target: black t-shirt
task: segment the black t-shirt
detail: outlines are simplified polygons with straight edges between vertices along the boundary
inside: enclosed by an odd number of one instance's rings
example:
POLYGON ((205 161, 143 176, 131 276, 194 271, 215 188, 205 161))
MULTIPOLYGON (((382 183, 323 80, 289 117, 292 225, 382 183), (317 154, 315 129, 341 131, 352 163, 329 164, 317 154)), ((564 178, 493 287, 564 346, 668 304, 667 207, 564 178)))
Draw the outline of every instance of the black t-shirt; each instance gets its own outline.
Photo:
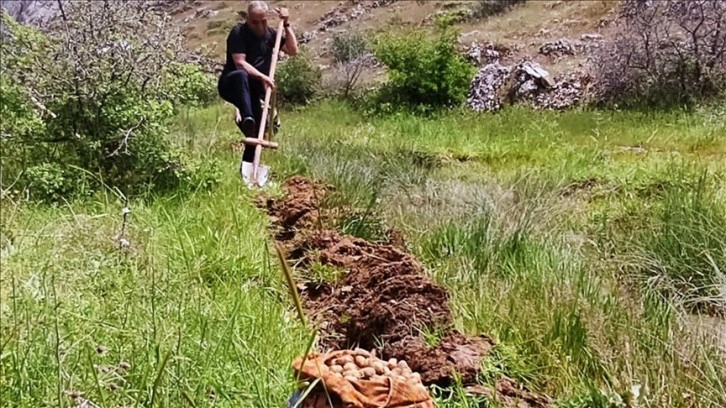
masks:
MULTIPOLYGON (((221 76, 238 69, 235 64, 232 55, 237 53, 241 53, 245 54, 245 60, 252 65, 263 74, 268 75, 271 67, 271 61, 277 34, 277 30, 269 27, 263 38, 258 37, 249 27, 246 23, 237 23, 231 30, 228 36, 227 41, 226 62, 221 76)), ((285 42, 285 36, 282 35, 280 47, 282 48, 285 42)))

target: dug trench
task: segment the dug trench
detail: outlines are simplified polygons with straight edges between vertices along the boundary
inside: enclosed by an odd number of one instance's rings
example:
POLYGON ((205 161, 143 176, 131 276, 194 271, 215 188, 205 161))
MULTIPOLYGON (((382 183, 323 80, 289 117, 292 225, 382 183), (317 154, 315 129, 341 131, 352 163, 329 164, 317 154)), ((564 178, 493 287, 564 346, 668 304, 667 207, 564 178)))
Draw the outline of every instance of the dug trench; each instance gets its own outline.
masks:
POLYGON ((495 345, 493 339, 485 335, 468 336, 453 327, 453 318, 450 309, 450 296, 446 289, 427 277, 423 265, 395 242, 400 241, 395 233, 391 243, 374 243, 329 229, 331 213, 321 208, 322 199, 335 187, 295 175, 283 183, 284 195, 280 198, 263 197, 258 204, 265 208, 270 218, 275 239, 285 251, 288 263, 303 273, 317 264, 343 271, 342 278, 332 281, 298 278, 296 285, 301 297, 304 313, 318 326, 319 348, 323 352, 357 347, 374 351, 382 358, 404 360, 414 372, 418 372, 425 386, 449 387, 459 382, 471 393, 485 396, 509 407, 546 407, 550 405, 549 398, 527 391, 507 377, 499 378, 492 388, 477 383, 483 361, 495 345), (423 333, 436 334, 433 339, 423 333))

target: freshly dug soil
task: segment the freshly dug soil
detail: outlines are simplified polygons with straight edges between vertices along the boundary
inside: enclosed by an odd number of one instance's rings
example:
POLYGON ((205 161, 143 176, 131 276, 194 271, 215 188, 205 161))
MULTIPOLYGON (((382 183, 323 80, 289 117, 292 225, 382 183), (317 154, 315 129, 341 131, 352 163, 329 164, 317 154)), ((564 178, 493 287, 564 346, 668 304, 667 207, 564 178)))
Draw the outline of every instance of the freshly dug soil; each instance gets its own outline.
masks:
MULTIPOLYGON (((298 282, 297 287, 301 294, 305 311, 320 327, 320 347, 325 351, 358 347, 375 351, 384 359, 405 360, 412 370, 420 374, 424 385, 452 386, 455 377, 460 377, 464 385, 475 384, 482 362, 494 344, 491 338, 484 336, 470 338, 452 328, 453 321, 449 305, 448 291, 427 277, 421 263, 404 250, 399 236, 392 234, 394 243, 378 244, 354 237, 342 235, 334 230, 324 229, 319 204, 321 199, 332 187, 316 183, 303 177, 293 177, 284 184, 285 196, 279 200, 269 199, 264 203, 276 229, 276 238, 286 248, 288 260, 299 268, 305 269, 316 263, 342 269, 346 274, 337 282, 298 282), (432 344, 427 344, 422 333, 439 333, 438 339, 427 336, 432 344)), ((548 405, 511 405, 519 407, 543 407, 548 405)))
MULTIPOLYGON (((306 247, 293 249, 295 253, 316 254, 320 263, 346 269, 347 273, 340 284, 335 287, 329 286, 326 291, 303 289, 302 294, 307 308, 315 317, 330 323, 328 328, 338 337, 323 338, 323 347, 342 348, 357 346, 366 349, 373 349, 381 340, 391 345, 412 334, 416 334, 415 330, 447 326, 452 322, 448 305, 448 294, 445 289, 435 284, 420 273, 421 267, 416 260, 392 246, 371 244, 364 240, 342 236, 330 230, 311 235, 304 243, 306 247)), ((303 258, 299 263, 304 265, 313 259, 303 258)))
POLYGON ((332 186, 315 183, 304 177, 296 176, 287 180, 284 186, 285 192, 285 198, 279 201, 269 198, 257 204, 266 207, 272 223, 278 228, 275 238, 279 241, 286 241, 294 238, 298 231, 313 228, 320 222, 319 202, 329 190, 333 190, 332 186))
POLYGON ((456 371, 464 384, 471 384, 476 382, 476 377, 480 371, 481 361, 487 354, 493 345, 492 339, 484 336, 469 338, 455 330, 450 330, 447 335, 438 342, 435 347, 431 347, 419 336, 410 336, 390 345, 386 352, 389 358, 409 361, 409 356, 418 356, 408 364, 413 371, 421 373, 423 384, 450 385, 452 378, 452 371, 456 371))

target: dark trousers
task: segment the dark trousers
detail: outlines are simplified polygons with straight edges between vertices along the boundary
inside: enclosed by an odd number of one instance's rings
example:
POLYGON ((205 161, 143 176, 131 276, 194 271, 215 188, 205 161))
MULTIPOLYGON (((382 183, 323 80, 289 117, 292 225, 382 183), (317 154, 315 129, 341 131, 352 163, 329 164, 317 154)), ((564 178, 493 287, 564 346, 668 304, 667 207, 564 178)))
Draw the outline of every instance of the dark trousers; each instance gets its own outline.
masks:
MULTIPOLYGON (((265 92, 263 84, 259 80, 250 79, 246 71, 242 70, 236 70, 220 77, 218 84, 218 90, 219 94, 223 99, 232 104, 239 110, 243 121, 237 124, 240 129, 244 133, 241 126, 245 118, 250 117, 254 118, 254 135, 244 135, 248 137, 256 137, 258 133, 262 114, 262 108, 260 100, 264 98, 265 92)), ((252 162, 254 158, 255 146, 246 144, 243 155, 243 161, 248 162, 252 162)))

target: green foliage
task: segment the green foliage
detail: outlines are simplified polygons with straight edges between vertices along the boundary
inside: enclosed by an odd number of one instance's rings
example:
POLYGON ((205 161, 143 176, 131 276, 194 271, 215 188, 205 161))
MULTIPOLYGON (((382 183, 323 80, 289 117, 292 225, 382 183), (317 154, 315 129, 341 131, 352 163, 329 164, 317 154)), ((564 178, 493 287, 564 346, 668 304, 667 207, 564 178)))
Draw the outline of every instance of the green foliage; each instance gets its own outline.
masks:
POLYGON ((179 186, 189 178, 187 165, 168 139, 168 124, 183 105, 203 106, 215 99, 214 80, 197 65, 183 62, 187 56, 181 49, 181 34, 163 23, 163 18, 147 11, 147 3, 120 4, 105 2, 75 2, 65 8, 64 17, 38 29, 22 26, 3 13, 3 23, 8 34, 1 45, 4 62, 0 68, 0 89, 4 95, 0 107, 4 120, 1 128, 3 151, 12 155, 3 154, 3 188, 18 178, 17 188, 31 188, 36 192, 30 196, 47 200, 73 197, 75 184, 63 182, 66 172, 58 170, 75 166, 94 175, 98 188, 102 182, 127 194, 148 191, 162 192, 179 186), (46 183, 39 181, 40 176, 51 177, 46 183), (20 176, 24 170, 31 171, 25 178, 20 176), (79 42, 79 38, 94 39, 79 42))
POLYGON ((299 54, 294 57, 291 57, 280 63, 276 73, 277 93, 278 100, 280 104, 301 105, 307 104, 318 95, 322 81, 322 72, 320 68, 315 65, 307 50, 301 49, 299 54))
POLYGON ((368 42, 362 34, 355 32, 345 32, 337 34, 333 37, 332 47, 332 51, 335 62, 341 63, 345 63, 353 61, 367 53, 369 48, 368 42))
POLYGON ((215 102, 218 97, 215 78, 207 74, 199 65, 187 63, 173 62, 164 70, 165 85, 162 91, 166 99, 175 101, 175 107, 183 106, 192 107, 198 107, 207 106, 215 102))
POLYGON ((22 408, 88 406, 111 407, 134 406, 177 406, 188 402, 189 406, 277 406, 288 397, 294 380, 289 374, 289 361, 305 351, 309 339, 307 330, 287 315, 287 306, 280 298, 287 293, 279 269, 269 262, 265 235, 250 233, 267 227, 255 206, 248 204, 237 177, 226 177, 226 184, 209 192, 192 192, 182 200, 164 199, 151 202, 142 199, 114 200, 111 194, 57 208, 46 206, 1 204, 2 282, 0 289, 0 399, 2 405, 22 408), (119 248, 121 236, 129 246, 119 248), (123 207, 132 211, 122 218, 123 207), (82 398, 71 397, 78 392, 82 398))
POLYGON ((624 400, 618 395, 609 395, 603 391, 594 387, 590 387, 585 391, 577 394, 555 404, 553 408, 626 408, 638 405, 632 405, 626 404, 624 400))
POLYGON ((48 39, 28 27, 17 23, 3 10, 1 15, 2 23, 6 30, 5 38, 0 43, 0 54, 2 58, 0 65, 0 126, 0 140, 2 151, 0 158, 3 178, 0 182, 4 187, 7 179, 11 179, 18 174, 8 174, 13 164, 17 167, 24 166, 22 159, 23 152, 35 149, 38 138, 46 132, 47 113, 37 107, 33 100, 37 95, 33 94, 31 89, 22 85, 24 81, 32 82, 37 80, 39 73, 38 67, 34 65, 34 60, 33 56, 42 55, 48 51, 48 39), (12 44, 12 52, 6 52, 12 44))
POLYGON ((87 186, 88 181, 84 174, 80 171, 75 169, 70 169, 57 163, 45 163, 33 166, 26 169, 22 176, 21 184, 26 187, 28 193, 31 199, 43 202, 50 203, 76 198, 82 192, 82 187, 87 186))
POLYGON ((401 105, 427 108, 459 106, 464 101, 475 69, 458 51, 456 47, 457 32, 448 27, 442 27, 436 39, 429 39, 423 30, 418 30, 402 35, 387 34, 380 38, 374 48, 375 55, 388 67, 389 80, 374 98, 375 109, 385 111, 401 105))

